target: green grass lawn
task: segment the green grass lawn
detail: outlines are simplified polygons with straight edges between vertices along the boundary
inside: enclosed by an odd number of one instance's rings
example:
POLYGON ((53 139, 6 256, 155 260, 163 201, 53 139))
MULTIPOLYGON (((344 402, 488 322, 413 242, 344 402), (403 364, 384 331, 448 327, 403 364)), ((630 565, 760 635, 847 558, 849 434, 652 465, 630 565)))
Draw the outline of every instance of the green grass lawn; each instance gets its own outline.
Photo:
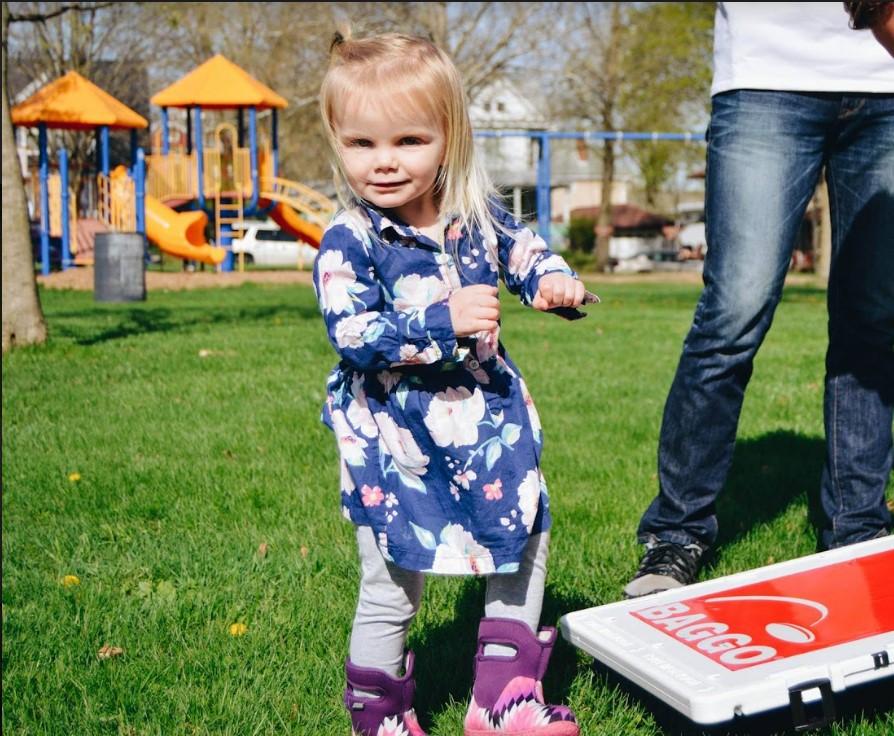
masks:
MULTIPOLYGON (((335 361, 310 287, 246 286, 178 292, 150 291, 144 303, 95 303, 91 292, 40 290, 52 337, 46 346, 3 355, 2 520, 2 723, 4 735, 349 735, 349 722, 342 705, 343 668, 359 576, 351 526, 341 518, 335 443, 319 419, 326 377, 335 361), (121 650, 102 658, 103 646, 121 650)), ((565 612, 620 600, 622 587, 639 563, 634 528, 656 489, 656 442, 663 403, 699 290, 698 285, 649 282, 593 284, 604 301, 575 323, 521 308, 504 292, 504 344, 525 373, 545 429, 544 470, 549 485, 554 528, 543 622, 554 625, 565 612)), ((721 541, 707 578, 813 553, 816 537, 808 515, 821 472, 825 291, 804 283, 790 286, 758 361, 742 415, 736 458, 720 507, 721 541)), ((459 735, 471 684, 476 631, 483 604, 483 580, 431 577, 409 640, 417 655, 417 712, 431 736, 459 735)), ((545 682, 547 698, 573 706, 585 736, 677 734, 697 730, 561 639, 545 682)), ((846 704, 829 734, 881 735, 894 733, 890 694, 881 706, 870 695, 846 704)), ((786 718, 760 725, 768 732, 786 732, 786 718)))

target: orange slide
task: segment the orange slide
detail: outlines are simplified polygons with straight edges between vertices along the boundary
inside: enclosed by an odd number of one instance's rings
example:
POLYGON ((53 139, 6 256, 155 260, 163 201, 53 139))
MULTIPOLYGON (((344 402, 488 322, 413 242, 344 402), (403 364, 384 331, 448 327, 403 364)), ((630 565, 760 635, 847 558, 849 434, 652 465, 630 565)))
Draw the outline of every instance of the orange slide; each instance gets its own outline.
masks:
POLYGON ((200 210, 179 213, 147 193, 145 197, 146 225, 146 235, 165 253, 186 260, 190 260, 217 266, 223 262, 226 256, 225 248, 210 245, 205 238, 205 230, 208 220, 207 214, 200 210))
MULTIPOLYGON (((319 248, 323 233, 322 228, 304 218, 293 208, 282 202, 278 202, 269 214, 270 218, 280 226, 280 228, 315 248, 319 248)), ((270 203, 269 200, 260 202, 261 207, 266 207, 270 203)))

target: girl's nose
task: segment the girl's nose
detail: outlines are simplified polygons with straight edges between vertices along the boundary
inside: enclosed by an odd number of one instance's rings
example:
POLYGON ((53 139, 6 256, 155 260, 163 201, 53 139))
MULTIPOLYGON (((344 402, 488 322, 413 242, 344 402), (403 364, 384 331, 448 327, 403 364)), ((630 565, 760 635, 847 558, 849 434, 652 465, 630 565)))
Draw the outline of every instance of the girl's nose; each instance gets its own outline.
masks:
POLYGON ((381 149, 378 153, 376 164, 377 168, 384 169, 390 169, 397 168, 397 159, 393 151, 389 149, 381 149))

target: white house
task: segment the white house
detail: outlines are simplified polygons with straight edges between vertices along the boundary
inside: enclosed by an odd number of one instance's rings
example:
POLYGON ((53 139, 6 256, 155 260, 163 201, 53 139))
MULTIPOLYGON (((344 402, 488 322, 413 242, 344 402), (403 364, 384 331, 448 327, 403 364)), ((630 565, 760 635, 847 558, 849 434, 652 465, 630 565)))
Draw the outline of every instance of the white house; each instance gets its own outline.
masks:
MULTIPOLYGON (((524 94, 520 85, 500 76, 480 91, 470 102, 470 114, 487 170, 496 184, 502 188, 512 190, 515 213, 531 218, 535 215, 540 143, 539 138, 526 136, 525 132, 547 132, 554 128, 549 117, 533 96, 524 94)), ((573 209, 601 205, 601 163, 598 151, 601 142, 553 138, 550 142, 550 207, 553 220, 566 224, 573 209)), ((628 182, 615 180, 612 187, 612 204, 626 204, 628 200, 628 182)))

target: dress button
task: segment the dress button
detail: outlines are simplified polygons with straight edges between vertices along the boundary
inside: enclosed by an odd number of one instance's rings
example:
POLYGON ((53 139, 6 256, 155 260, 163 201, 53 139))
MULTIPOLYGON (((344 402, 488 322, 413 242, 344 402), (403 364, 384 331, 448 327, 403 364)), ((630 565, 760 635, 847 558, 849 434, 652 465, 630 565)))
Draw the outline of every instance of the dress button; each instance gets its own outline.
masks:
POLYGON ((480 363, 476 360, 471 358, 468 362, 468 367, 472 370, 476 370, 480 367, 480 363))

